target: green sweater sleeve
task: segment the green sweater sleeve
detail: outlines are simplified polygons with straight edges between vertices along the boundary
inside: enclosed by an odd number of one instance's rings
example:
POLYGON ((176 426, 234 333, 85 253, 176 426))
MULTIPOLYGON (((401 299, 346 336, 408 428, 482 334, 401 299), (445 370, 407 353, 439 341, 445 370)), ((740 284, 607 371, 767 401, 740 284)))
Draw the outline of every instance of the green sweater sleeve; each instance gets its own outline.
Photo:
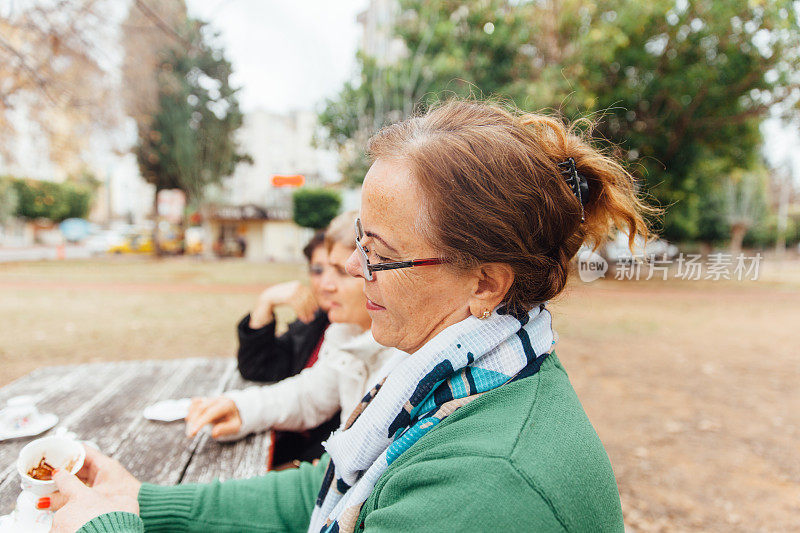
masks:
POLYGON ((372 509, 362 509, 360 525, 369 533, 398 533, 412 531, 452 531, 565 532, 564 528, 546 499, 514 467, 508 459, 482 456, 457 456, 419 461, 399 469, 388 479, 375 488, 381 491, 369 499, 365 507, 372 503, 372 509))
POLYGON ((304 462, 298 469, 269 473, 265 476, 243 480, 217 481, 207 484, 190 484, 171 486, 143 484, 138 495, 141 518, 131 513, 111 513, 99 516, 83 526, 78 533, 119 533, 168 532, 172 533, 191 532, 239 532, 306 531, 328 462, 326 455, 316 466, 304 462))
POLYGON ((190 484, 167 487, 147 484, 143 484, 139 493, 140 515, 148 533, 155 532, 239 532, 306 531, 328 460, 323 460, 316 466, 304 462, 300 468, 268 473, 264 476, 243 480, 217 481, 207 484, 190 484))
POLYGON ((107 533, 111 532, 118 533, 144 533, 144 527, 140 517, 132 513, 122 512, 115 512, 99 516, 82 526, 78 533, 107 533))

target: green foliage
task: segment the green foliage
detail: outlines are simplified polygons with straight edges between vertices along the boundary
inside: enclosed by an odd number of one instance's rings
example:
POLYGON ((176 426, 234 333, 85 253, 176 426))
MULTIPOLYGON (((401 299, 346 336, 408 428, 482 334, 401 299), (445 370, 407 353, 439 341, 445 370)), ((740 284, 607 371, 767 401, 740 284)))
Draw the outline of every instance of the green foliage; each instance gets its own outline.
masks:
MULTIPOLYGON (((726 241, 730 234, 730 224, 725 215, 725 200, 722 194, 718 190, 711 193, 700 198, 698 203, 697 226, 693 231, 686 231, 686 237, 687 239, 694 235, 701 241, 718 245, 726 241)), ((677 219, 673 215, 672 220, 677 219)))
POLYGON ((165 50, 158 78, 159 94, 159 107, 148 129, 140 129, 137 150, 137 158, 142 175, 159 190, 178 188, 184 191, 190 199, 197 201, 201 199, 207 186, 220 183, 223 178, 232 174, 238 162, 253 162, 248 155, 239 152, 233 133, 242 125, 243 117, 238 105, 237 90, 230 86, 231 65, 219 50, 209 44, 204 23, 189 19, 183 32, 191 46, 165 50))
POLYGON ((341 198, 337 191, 326 189, 300 188, 293 193, 293 219, 299 226, 317 229, 325 228, 334 217, 338 214, 341 204, 341 198))
POLYGON ((10 179, 4 178, 0 178, 0 224, 16 214, 18 202, 17 193, 10 179))
POLYGON ((785 234, 787 247, 790 246, 796 246, 800 245, 800 218, 789 219, 787 226, 787 230, 785 234))
MULTIPOLYGON (((761 220, 751 228, 744 237, 743 241, 743 245, 748 248, 769 248, 774 246, 779 238, 779 234, 776 216, 769 216, 761 220)), ((790 218, 787 222, 785 237, 786 246, 789 247, 797 246, 800 241, 800 219, 794 219, 790 218)))
POLYGON ((706 198, 734 168, 750 169, 759 165, 760 123, 774 104, 792 103, 799 86, 797 65, 800 60, 800 39, 796 3, 772 0, 754 2, 653 0, 645 3, 629 0, 565 0, 558 2, 495 0, 402 0, 395 31, 408 48, 408 55, 388 65, 360 55, 360 79, 344 86, 338 96, 328 101, 319 116, 330 145, 346 149, 346 164, 356 168, 366 139, 383 124, 404 118, 414 110, 447 95, 501 96, 523 110, 556 110, 569 119, 588 118, 595 122, 595 134, 607 140, 618 155, 629 160, 643 193, 668 209, 662 233, 673 240, 718 237, 719 229, 705 214, 706 198))
POLYGON ((361 186, 370 166, 370 162, 365 151, 362 149, 356 151, 353 157, 342 157, 339 164, 339 169, 345 184, 353 186, 361 186))
POLYGON ((597 132, 620 146, 637 164, 647 190, 665 206, 679 201, 691 204, 669 212, 664 228, 667 237, 698 237, 697 213, 692 213, 693 206, 718 178, 737 168, 752 168, 759 163, 758 150, 761 143, 759 125, 771 105, 788 97, 787 88, 795 84, 797 52, 800 39, 795 11, 784 2, 773 1, 753 3, 700 0, 680 5, 671 0, 658 0, 644 4, 621 0, 610 0, 595 3, 581 2, 579 10, 564 10, 559 32, 573 47, 556 65, 546 66, 541 77, 547 84, 530 84, 527 95, 534 98, 550 90, 566 116, 573 118, 600 111, 597 132), (697 172, 710 157, 718 162, 715 174, 697 172), (689 220, 675 220, 688 214, 689 220))
POLYGON ((0 209, 16 216, 28 219, 44 218, 57 222, 70 218, 85 218, 88 214, 92 198, 92 191, 87 187, 68 182, 58 183, 26 179, 7 178, 0 179, 0 199, 7 198, 14 198, 14 207, 12 211, 6 206, 0 209))

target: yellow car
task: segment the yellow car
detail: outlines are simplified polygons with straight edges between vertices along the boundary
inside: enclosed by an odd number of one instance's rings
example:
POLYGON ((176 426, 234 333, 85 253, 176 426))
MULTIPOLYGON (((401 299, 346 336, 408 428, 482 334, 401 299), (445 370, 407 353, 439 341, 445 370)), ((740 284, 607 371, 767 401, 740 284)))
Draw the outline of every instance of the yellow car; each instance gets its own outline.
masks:
POLYGON ((144 233, 132 233, 124 236, 121 242, 111 245, 108 250, 108 253, 119 254, 141 254, 152 253, 154 249, 151 235, 144 233))

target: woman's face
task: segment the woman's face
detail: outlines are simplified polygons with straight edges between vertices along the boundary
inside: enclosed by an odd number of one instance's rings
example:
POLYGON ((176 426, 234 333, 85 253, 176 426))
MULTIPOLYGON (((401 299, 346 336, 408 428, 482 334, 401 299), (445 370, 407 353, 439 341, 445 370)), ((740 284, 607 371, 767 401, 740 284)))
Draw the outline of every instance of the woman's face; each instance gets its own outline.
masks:
MULTIPOLYGON (((469 298, 473 289, 471 277, 445 265, 434 265, 373 272, 373 281, 366 281, 364 287, 374 338, 381 344, 412 353, 445 328, 469 317, 469 298)), ((419 216, 423 198, 406 165, 400 162, 377 160, 366 175, 362 191, 361 221, 365 234, 362 244, 367 248, 370 264, 438 257, 438 252, 417 232, 416 222, 419 216)), ((346 263, 349 274, 363 278, 356 250, 346 263)))
POLYGON ((324 244, 321 244, 313 250, 309 264, 309 277, 311 290, 319 306, 325 312, 329 312, 330 304, 326 296, 321 289, 323 273, 327 262, 327 258, 328 254, 324 244))
POLYGON ((322 296, 329 304, 328 316, 331 322, 356 324, 366 330, 370 327, 371 319, 366 309, 366 300, 363 288, 363 280, 349 275, 345 269, 345 264, 352 252, 352 248, 337 243, 330 249, 320 283, 320 292, 322 296))

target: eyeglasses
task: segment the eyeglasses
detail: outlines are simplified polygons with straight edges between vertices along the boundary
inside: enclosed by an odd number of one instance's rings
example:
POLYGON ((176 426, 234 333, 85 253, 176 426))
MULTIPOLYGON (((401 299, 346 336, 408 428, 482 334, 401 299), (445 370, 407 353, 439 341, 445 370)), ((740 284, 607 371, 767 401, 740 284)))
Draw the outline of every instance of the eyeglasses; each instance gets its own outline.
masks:
POLYGON ((419 266, 425 266, 442 264, 448 262, 444 259, 440 258, 433 258, 412 260, 406 261, 370 264, 367 254, 370 250, 364 247, 361 242, 365 235, 361 224, 360 217, 355 220, 356 236, 356 247, 359 253, 358 254, 359 261, 364 277, 368 282, 374 280, 373 271, 391 270, 419 266))

